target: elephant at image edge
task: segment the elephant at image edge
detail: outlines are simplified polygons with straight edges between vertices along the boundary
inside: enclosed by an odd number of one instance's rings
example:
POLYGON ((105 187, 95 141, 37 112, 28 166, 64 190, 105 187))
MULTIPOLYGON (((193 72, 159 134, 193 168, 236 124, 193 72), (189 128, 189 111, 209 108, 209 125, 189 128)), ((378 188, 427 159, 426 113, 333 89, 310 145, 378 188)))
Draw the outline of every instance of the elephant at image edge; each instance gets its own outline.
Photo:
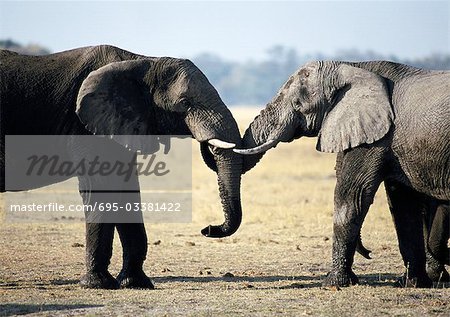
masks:
MULTIPOLYGON (((421 212, 424 205, 430 200, 435 203, 440 200, 446 202, 450 199, 450 120, 450 72, 425 70, 385 61, 351 63, 347 62, 320 61, 307 63, 291 76, 273 99, 250 124, 243 138, 243 150, 234 150, 245 155, 243 173, 255 166, 265 152, 280 142, 290 142, 303 136, 318 137, 317 150, 338 153, 336 168, 337 179, 334 202, 332 267, 323 284, 344 286, 357 283, 358 279, 351 269, 359 234, 363 221, 380 183, 384 181, 404 263, 408 270, 407 280, 417 286, 430 286, 431 282, 426 272, 426 261, 421 212)), ((430 276, 449 276, 441 262, 430 276)))
MULTIPOLYGON (((216 237, 229 236, 237 230, 241 222, 240 183, 242 168, 242 157, 229 149, 240 144, 241 138, 236 122, 216 91, 201 71, 189 60, 170 58, 156 58, 137 55, 112 46, 96 46, 76 49, 45 56, 25 56, 5 50, 0 50, 1 100, 0 124, 1 128, 1 157, 0 191, 5 192, 4 168, 5 158, 5 135, 110 135, 115 139, 115 135, 191 135, 200 143, 202 155, 206 164, 217 173, 220 196, 225 217, 224 224, 217 226, 209 226, 201 231, 205 236, 216 237)), ((86 223, 86 262, 87 272, 81 281, 82 286, 94 288, 107 288, 130 287, 153 288, 153 282, 144 274, 143 265, 147 251, 147 238, 143 223, 112 224, 106 223, 86 223), (116 280, 108 271, 111 256, 114 228, 117 228, 123 249, 123 267, 116 280)), ((75 157, 88 153, 90 149, 66 145, 68 154, 75 157)), ((133 202, 141 202, 138 191, 132 198, 133 202)), ((90 193, 82 193, 83 201, 89 200, 90 193)), ((137 175, 132 175, 134 183, 138 184, 137 175)), ((127 153, 124 146, 115 145, 127 153)), ((85 180, 80 178, 80 184, 85 180)))

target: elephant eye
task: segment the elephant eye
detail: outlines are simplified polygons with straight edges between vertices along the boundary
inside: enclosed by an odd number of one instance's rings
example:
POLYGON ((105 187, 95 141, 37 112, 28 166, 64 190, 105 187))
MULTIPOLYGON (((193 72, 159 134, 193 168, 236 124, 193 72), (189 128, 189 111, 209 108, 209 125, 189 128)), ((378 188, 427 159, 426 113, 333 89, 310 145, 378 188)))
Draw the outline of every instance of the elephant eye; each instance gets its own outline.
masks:
POLYGON ((191 107, 190 103, 186 100, 188 99, 182 99, 175 103, 175 105, 174 108, 176 112, 187 112, 191 107))
MULTIPOLYGON (((300 90, 300 95, 303 100, 309 101, 310 95, 310 94, 307 88, 305 87, 301 87, 300 90)), ((300 99, 300 98, 301 97, 297 98, 300 99)))
POLYGON ((306 77, 301 77, 300 80, 300 87, 306 87, 310 86, 309 81, 310 83, 310 78, 309 80, 308 76, 304 76, 306 77))

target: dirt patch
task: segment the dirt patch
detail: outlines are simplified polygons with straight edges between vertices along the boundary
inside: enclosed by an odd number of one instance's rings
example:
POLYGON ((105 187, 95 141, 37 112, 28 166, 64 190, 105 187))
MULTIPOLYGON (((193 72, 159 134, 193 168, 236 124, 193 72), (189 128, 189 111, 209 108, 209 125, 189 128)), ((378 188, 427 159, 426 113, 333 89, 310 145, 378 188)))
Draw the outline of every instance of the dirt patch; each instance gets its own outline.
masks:
MULTIPOLYGON (((372 250, 372 261, 356 255, 354 269, 360 279, 361 285, 345 288, 321 288, 321 281, 330 267, 335 155, 315 152, 315 139, 304 138, 289 144, 282 144, 268 153, 252 171, 242 177, 242 196, 244 216, 241 228, 233 237, 214 240, 203 237, 199 232, 205 225, 221 223, 222 216, 215 175, 203 164, 197 143, 193 142, 193 222, 188 224, 147 224, 149 251, 144 270, 155 280, 156 290, 88 290, 80 288, 77 283, 84 270, 84 223, 18 224, 2 224, 0 228, 0 315, 7 316, 19 314, 46 315, 105 315, 210 316, 260 315, 383 316, 407 315, 448 316, 450 289, 409 289, 393 288, 394 280, 404 272, 391 219, 382 187, 378 193, 364 224, 362 236, 365 245, 372 250)), ((258 112, 254 109, 233 109, 243 130, 258 112)), ((119 273, 121 262, 121 248, 116 235, 111 270, 114 275, 119 273)))

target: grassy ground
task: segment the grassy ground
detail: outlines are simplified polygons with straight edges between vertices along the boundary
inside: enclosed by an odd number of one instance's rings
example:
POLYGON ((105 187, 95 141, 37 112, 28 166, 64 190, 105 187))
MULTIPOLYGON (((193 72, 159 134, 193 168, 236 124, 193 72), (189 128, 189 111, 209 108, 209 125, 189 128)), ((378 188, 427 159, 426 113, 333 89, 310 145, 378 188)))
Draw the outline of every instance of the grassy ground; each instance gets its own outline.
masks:
MULTIPOLYGON (((315 139, 302 139, 290 144, 282 144, 267 154, 257 167, 243 177, 242 194, 244 217, 240 231, 227 239, 211 240, 200 235, 200 229, 211 223, 220 223, 223 218, 219 201, 215 174, 202 163, 197 144, 193 143, 193 222, 188 224, 146 224, 149 241, 149 253, 145 266, 146 272, 154 278, 157 290, 82 290, 77 283, 84 270, 84 227, 83 223, 67 224, 0 224, 0 315, 28 314, 37 315, 101 315, 214 316, 236 315, 263 316, 279 315, 364 316, 448 316, 450 289, 409 289, 393 288, 394 281, 403 271, 394 230, 386 204, 384 192, 380 190, 365 222, 362 233, 364 244, 373 251, 373 260, 367 260, 355 255, 354 271, 360 278, 361 285, 339 289, 323 289, 320 282, 330 266, 334 175, 334 155, 315 152, 315 139)), ((259 110, 252 109, 234 109, 235 116, 242 128, 246 127, 259 110)), ((116 236, 111 272, 117 274, 121 265, 120 245, 116 236)))

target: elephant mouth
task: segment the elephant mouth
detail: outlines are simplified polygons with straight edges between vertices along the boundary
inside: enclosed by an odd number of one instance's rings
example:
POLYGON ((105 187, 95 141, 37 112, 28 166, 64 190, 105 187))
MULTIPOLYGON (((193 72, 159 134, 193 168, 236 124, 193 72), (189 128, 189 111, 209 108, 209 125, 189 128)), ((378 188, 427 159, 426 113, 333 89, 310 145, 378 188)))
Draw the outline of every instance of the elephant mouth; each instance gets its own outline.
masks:
POLYGON ((303 128, 301 124, 299 124, 297 128, 296 128, 292 137, 286 142, 291 142, 304 136, 309 137, 309 136, 313 136, 312 134, 310 135, 304 127, 303 128))

